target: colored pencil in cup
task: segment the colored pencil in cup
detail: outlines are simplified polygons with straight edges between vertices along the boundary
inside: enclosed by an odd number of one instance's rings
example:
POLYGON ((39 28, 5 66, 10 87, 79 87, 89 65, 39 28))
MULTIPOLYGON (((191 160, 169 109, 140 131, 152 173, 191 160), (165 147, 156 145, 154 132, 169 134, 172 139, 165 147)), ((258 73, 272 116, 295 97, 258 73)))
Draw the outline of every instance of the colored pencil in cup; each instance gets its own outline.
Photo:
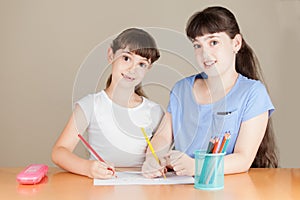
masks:
MULTIPOLYGON (((224 142, 223 148, 221 144, 221 146, 219 152, 220 153, 225 153, 229 142, 230 140, 230 132, 226 132, 223 138, 222 144, 224 142)), ((214 183, 212 182, 214 181, 216 176, 215 175, 216 172, 212 169, 209 174, 207 179, 206 180, 206 184, 210 183, 214 183)), ((218 169, 220 165, 221 157, 220 159, 218 159, 216 167, 218 171, 220 169, 218 169)), ((214 161, 215 163, 215 160, 214 161)))

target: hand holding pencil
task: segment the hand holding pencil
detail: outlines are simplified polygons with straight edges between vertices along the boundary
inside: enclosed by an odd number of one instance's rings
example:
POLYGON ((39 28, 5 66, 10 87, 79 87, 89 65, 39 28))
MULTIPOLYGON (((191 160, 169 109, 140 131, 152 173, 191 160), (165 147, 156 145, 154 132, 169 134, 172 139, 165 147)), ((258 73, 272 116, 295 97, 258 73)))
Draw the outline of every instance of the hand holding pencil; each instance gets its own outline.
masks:
POLYGON ((153 157, 148 157, 144 163, 142 167, 143 175, 149 178, 152 178, 157 177, 162 175, 165 179, 166 178, 165 173, 165 165, 163 165, 161 161, 158 157, 148 137, 144 128, 141 128, 141 130, 151 152, 153 157), (160 170, 157 170, 155 169, 159 169, 160 170))
POLYGON ((185 175, 189 176, 193 176, 194 174, 195 164, 195 160, 186 154, 180 151, 175 150, 171 150, 167 155, 167 159, 170 164, 170 165, 176 173, 177 175, 181 176, 185 175))
POLYGON ((91 163, 89 169, 89 174, 88 176, 92 178, 101 178, 105 179, 110 178, 114 175, 115 175, 115 171, 113 167, 103 160, 100 156, 92 147, 84 138, 81 134, 78 134, 79 139, 82 141, 85 146, 90 152, 93 155, 98 159, 96 160, 90 160, 89 162, 91 163))
POLYGON ((105 179, 109 179, 115 177, 116 177, 114 171, 114 167, 106 163, 96 160, 88 160, 89 164, 88 169, 88 177, 92 178, 105 179))

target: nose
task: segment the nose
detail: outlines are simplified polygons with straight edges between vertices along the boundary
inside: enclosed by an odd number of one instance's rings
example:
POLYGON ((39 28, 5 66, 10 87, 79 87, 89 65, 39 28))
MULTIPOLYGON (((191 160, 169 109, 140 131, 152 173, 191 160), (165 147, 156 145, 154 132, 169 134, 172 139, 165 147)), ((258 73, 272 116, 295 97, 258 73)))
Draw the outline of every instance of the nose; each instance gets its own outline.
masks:
POLYGON ((129 66, 128 71, 132 74, 134 74, 137 66, 137 63, 136 62, 132 62, 129 66))
POLYGON ((208 48, 204 47, 202 49, 201 55, 204 60, 209 58, 210 53, 209 52, 208 48))

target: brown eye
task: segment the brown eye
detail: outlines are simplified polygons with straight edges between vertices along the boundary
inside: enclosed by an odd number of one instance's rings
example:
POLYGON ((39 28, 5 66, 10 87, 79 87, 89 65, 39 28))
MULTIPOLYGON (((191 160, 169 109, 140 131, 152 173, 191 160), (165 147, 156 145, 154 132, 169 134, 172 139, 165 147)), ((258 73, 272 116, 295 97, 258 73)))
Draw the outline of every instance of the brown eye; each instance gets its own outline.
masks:
POLYGON ((129 61, 131 59, 127 56, 123 56, 123 60, 125 61, 129 61))
POLYGON ((214 41, 216 40, 212 41, 211 40, 211 45, 214 46, 218 44, 218 41, 214 41))

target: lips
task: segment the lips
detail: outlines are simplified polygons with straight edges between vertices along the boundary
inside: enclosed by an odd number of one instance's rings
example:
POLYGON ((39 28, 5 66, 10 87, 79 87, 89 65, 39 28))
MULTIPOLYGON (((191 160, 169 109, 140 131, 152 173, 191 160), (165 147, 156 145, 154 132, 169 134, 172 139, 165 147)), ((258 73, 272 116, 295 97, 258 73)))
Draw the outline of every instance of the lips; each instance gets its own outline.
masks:
POLYGON ((210 68, 217 62, 215 61, 207 61, 205 62, 204 63, 204 67, 206 68, 210 68))
POLYGON ((136 79, 132 77, 123 73, 120 74, 122 75, 124 79, 131 81, 134 81, 136 79))

